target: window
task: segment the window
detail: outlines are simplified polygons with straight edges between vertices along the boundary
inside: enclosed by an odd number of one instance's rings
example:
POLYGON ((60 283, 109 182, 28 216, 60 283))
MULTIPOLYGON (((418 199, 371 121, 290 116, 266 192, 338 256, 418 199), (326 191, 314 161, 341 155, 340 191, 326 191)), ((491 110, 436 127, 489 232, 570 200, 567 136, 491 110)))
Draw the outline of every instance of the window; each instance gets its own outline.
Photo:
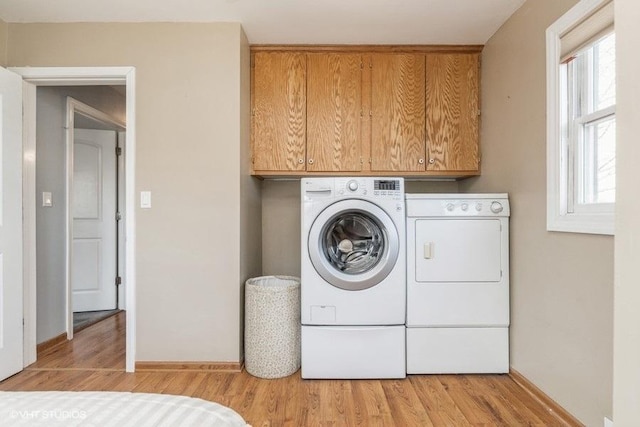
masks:
POLYGON ((547 128, 547 174, 548 184, 547 229, 551 231, 561 231, 606 234, 613 234, 613 220, 615 197, 615 147, 616 131, 615 108, 615 34, 613 30, 613 3, 608 0, 582 0, 547 30, 547 128))

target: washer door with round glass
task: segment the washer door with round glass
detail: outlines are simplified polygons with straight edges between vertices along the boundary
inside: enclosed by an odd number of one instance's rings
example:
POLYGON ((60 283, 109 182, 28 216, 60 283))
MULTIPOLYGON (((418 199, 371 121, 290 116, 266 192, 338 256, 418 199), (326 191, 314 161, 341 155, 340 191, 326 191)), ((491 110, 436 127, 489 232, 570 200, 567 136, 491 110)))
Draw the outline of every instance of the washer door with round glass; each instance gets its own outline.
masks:
POLYGON ((375 204, 363 200, 351 199, 337 202, 331 205, 319 214, 311 227, 308 238, 308 248, 311 261, 318 274, 330 284, 341 289, 352 291, 363 290, 375 286, 385 279, 395 266, 400 248, 399 234, 393 222, 387 213, 375 204))

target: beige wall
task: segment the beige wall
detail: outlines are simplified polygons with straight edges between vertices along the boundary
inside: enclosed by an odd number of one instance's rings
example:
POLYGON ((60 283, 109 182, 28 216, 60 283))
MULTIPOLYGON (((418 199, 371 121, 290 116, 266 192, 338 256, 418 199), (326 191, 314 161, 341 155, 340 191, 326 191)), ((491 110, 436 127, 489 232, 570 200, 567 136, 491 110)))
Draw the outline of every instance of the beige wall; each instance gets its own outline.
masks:
POLYGON ((241 225, 252 224, 256 215, 242 216, 242 210, 257 203, 257 193, 240 161, 242 143, 246 144, 247 87, 248 64, 241 25, 236 23, 194 24, 145 23, 141 24, 9 24, 8 66, 134 66, 136 70, 136 190, 152 191, 153 208, 136 211, 137 311, 137 360, 188 361, 239 361, 241 357, 240 305, 243 276, 259 267, 259 253, 241 253, 241 225))
MULTIPOLYGON (((301 250, 301 217, 300 180, 283 181, 279 180, 265 180, 262 184, 262 245, 263 275, 285 275, 300 276, 301 250)), ((405 192, 419 193, 424 192, 458 192, 458 182, 405 182, 405 192)))
POLYGON ((300 276, 301 249, 300 218, 301 207, 300 202, 300 181, 281 181, 263 180, 262 185, 262 257, 263 267, 262 274, 267 275, 283 275, 300 276))
POLYGON ((8 24, 0 19, 0 66, 6 66, 7 48, 8 28, 8 24))
POLYGON ((240 332, 240 354, 243 355, 244 305, 244 283, 247 279, 262 275, 262 234, 261 219, 262 215, 261 194, 261 185, 259 180, 251 176, 250 129, 251 116, 250 77, 250 50, 248 40, 243 32, 241 40, 241 76, 240 115, 241 119, 240 132, 241 139, 240 154, 241 179, 240 184, 241 195, 240 252, 240 267, 241 289, 239 302, 241 309, 239 314, 240 332))
POLYGON ((617 174, 615 266, 616 273, 615 288, 614 400, 613 407, 613 420, 616 427, 636 427, 640 418, 640 343, 640 249, 640 199, 637 185, 640 157, 637 124, 640 113, 640 60, 638 56, 640 5, 637 0, 615 0, 615 14, 617 46, 617 158, 616 162, 617 174))
POLYGON ((602 426, 603 416, 612 416, 613 238, 609 236, 551 232, 546 231, 546 127, 545 29, 578 0, 528 0, 486 44, 482 57, 482 144, 483 176, 461 182, 461 191, 509 191, 512 209, 511 226, 511 366, 522 374, 588 426, 602 426))

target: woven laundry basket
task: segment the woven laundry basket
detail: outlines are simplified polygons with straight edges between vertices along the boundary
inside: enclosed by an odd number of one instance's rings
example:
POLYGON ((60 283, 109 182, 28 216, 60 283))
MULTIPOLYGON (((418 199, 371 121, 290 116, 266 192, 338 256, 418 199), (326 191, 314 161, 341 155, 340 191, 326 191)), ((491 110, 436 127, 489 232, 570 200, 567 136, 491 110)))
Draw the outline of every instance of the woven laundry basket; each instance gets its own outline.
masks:
POLYGON ((244 338, 245 352, 245 368, 251 375, 262 378, 281 378, 295 373, 300 367, 300 336, 301 332, 300 317, 300 279, 296 277, 284 276, 263 276, 247 280, 245 288, 245 334, 244 338))

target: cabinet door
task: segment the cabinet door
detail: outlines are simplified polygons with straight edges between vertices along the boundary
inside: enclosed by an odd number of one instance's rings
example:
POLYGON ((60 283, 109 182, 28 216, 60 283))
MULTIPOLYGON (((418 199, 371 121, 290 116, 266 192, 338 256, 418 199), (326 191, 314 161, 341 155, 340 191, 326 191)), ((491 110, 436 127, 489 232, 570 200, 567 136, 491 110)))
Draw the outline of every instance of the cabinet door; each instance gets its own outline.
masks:
POLYGON ((306 57, 304 53, 281 52, 256 52, 254 56, 253 83, 253 139, 254 171, 305 171, 306 97, 305 83, 306 73, 306 57))
POLYGON ((426 54, 426 97, 428 170, 439 171, 477 171, 479 166, 479 137, 478 133, 479 123, 479 93, 478 89, 479 77, 479 54, 454 53, 456 54, 426 54))
POLYGON ((307 58, 307 171, 362 171, 361 157, 362 153, 361 131, 362 95, 362 63, 360 54, 327 53, 310 53, 307 58))
POLYGON ((371 67, 371 170, 376 171, 425 171, 425 54, 391 54, 373 54, 371 67))

